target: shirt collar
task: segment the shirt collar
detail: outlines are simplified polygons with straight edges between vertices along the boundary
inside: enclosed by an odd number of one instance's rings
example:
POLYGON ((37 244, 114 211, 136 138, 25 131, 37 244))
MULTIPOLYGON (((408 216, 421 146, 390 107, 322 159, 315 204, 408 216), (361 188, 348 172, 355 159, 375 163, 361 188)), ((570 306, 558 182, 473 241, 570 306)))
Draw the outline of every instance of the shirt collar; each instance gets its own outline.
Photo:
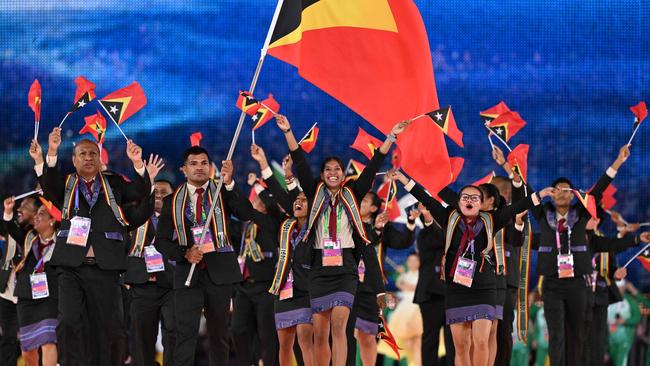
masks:
MULTIPOLYGON (((197 188, 200 188, 188 183, 187 186, 189 192, 191 196, 195 195, 197 188)), ((209 181, 208 181, 203 185, 200 187, 204 189, 204 193, 207 189, 209 184, 209 181)))
POLYGON ((559 221, 560 219, 564 219, 566 221, 568 218, 569 211, 568 211, 563 215, 556 211, 556 220, 559 221))

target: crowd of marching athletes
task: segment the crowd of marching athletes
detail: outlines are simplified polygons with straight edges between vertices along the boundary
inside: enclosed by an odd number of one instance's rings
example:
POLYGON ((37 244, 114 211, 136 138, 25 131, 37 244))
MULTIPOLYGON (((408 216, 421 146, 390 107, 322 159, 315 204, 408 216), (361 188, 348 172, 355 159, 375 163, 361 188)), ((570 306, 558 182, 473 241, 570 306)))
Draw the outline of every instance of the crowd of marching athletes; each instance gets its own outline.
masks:
POLYGON ((315 174, 285 115, 276 114, 276 124, 285 136, 288 152, 283 161, 284 179, 277 179, 262 147, 252 144, 249 153, 260 169, 244 182, 235 182, 233 161, 220 161, 220 172, 215 174, 209 151, 195 143, 183 154, 183 183, 156 179, 165 165, 157 154, 143 160, 142 149, 129 139, 125 153, 134 167, 128 178, 110 170, 101 163, 99 146, 90 140, 79 140, 72 150, 73 173, 62 172, 61 128, 52 129, 45 152, 35 139, 29 148, 38 187, 31 196, 5 198, 1 233, 5 239, 0 270, 0 365, 16 364, 19 353, 25 365, 180 365, 294 365, 372 365, 402 356, 412 365, 545 365, 617 365, 626 365, 632 347, 641 337, 642 313, 650 304, 626 279, 626 268, 616 264, 616 252, 650 243, 650 232, 635 234, 639 227, 612 213, 619 235, 607 238, 599 230, 606 212, 596 206, 631 152, 626 144, 586 196, 566 178, 557 178, 551 185, 536 192, 495 146, 491 156, 505 173, 479 185, 468 185, 456 192, 446 187, 434 197, 398 169, 379 172, 393 144, 412 122, 398 122, 374 152, 368 165, 351 176, 338 156, 326 157, 315 174), (408 210, 405 227, 390 221, 384 194, 372 189, 376 180, 383 180, 389 196, 397 181, 419 202, 408 210), (391 274, 385 265, 387 249, 404 250, 408 257, 395 282, 400 294, 399 304, 387 288, 391 274), (541 279, 535 292, 528 295, 528 267, 531 249, 537 251, 537 273, 541 279), (156 351, 161 337, 162 355, 156 351))

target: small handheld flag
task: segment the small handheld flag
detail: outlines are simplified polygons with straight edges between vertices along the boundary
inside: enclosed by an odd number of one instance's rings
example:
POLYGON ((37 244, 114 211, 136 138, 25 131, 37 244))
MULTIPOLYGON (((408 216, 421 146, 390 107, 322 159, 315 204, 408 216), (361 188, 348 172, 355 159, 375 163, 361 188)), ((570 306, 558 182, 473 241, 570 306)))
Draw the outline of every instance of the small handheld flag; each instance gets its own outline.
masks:
POLYGON ((639 259, 639 260, 641 264, 646 270, 650 271, 650 243, 648 243, 640 250, 626 262, 623 268, 627 268, 628 265, 635 259, 639 259))
POLYGON ((75 80, 77 87, 74 98, 72 107, 71 107, 70 111, 66 113, 59 125, 60 129, 67 118, 67 117, 77 110, 84 107, 91 101, 96 98, 95 91, 96 85, 84 77, 79 75, 75 80))
POLYGON ((462 140, 463 134, 458 128, 455 121, 451 108, 451 106, 447 106, 447 107, 427 113, 426 112, 426 116, 430 118, 442 131, 446 135, 456 143, 459 147, 465 147, 462 140))
POLYGON ((634 113, 635 117, 634 123, 633 132, 627 144, 630 145, 639 127, 642 122, 648 115, 647 106, 643 100, 634 106, 630 107, 630 110, 634 113))
POLYGON ((526 123, 517 112, 511 111, 506 111, 487 124, 487 128, 503 143, 507 146, 507 142, 522 128, 524 127, 526 123))
POLYGON ((382 145, 382 142, 378 139, 369 134, 360 127, 358 129, 358 133, 353 143, 350 147, 360 152, 369 159, 372 159, 376 150, 382 145))
POLYGON ((452 173, 452 178, 451 183, 453 183, 456 181, 462 170, 464 165, 464 159, 461 157, 450 157, 450 161, 452 173))
POLYGON ((98 101, 127 141, 128 139, 122 130, 119 125, 125 121, 141 109, 147 104, 147 99, 142 88, 138 82, 134 82, 128 86, 113 92, 98 101))
POLYGON ((493 171, 492 170, 489 174, 482 178, 472 183, 471 185, 476 186, 478 186, 485 183, 491 183, 492 179, 496 176, 496 173, 493 171))
POLYGON ((50 201, 41 196, 39 196, 39 198, 42 203, 47 209, 48 213, 58 222, 60 222, 62 218, 62 214, 60 210, 50 201))
POLYGON ((236 106, 241 110, 252 117, 257 111, 260 107, 259 101, 254 98, 248 91, 240 91, 239 95, 236 102, 236 106))
POLYGON ((38 128, 40 123, 41 105, 42 99, 42 89, 38 79, 35 79, 30 88, 28 94, 28 104, 34 113, 35 117, 35 124, 34 139, 37 139, 38 132, 38 128))
POLYGON ((595 197, 587 193, 583 193, 576 189, 571 190, 593 218, 597 218, 597 207, 595 197))
POLYGON ((508 154, 507 161, 511 165, 513 169, 521 178, 525 183, 527 180, 527 160, 529 149, 529 145, 523 144, 519 144, 508 154))
POLYGON ((365 165, 353 159, 350 159, 347 164, 345 173, 346 175, 346 179, 348 180, 352 179, 353 180, 357 179, 361 173, 365 168, 365 165))
POLYGON ((280 106, 278 102, 274 99, 271 93, 268 98, 260 102, 259 101, 260 106, 255 113, 251 118, 253 121, 253 131, 259 128, 262 126, 276 114, 279 112, 280 106))
POLYGON ((98 144, 103 144, 105 139, 106 127, 106 121, 103 115, 98 111, 93 115, 88 116, 84 118, 85 124, 79 132, 79 134, 90 133, 94 137, 98 144))
POLYGON ((382 314, 379 314, 380 322, 379 327, 379 331, 377 337, 385 342, 394 351, 398 361, 401 358, 399 350, 400 350, 399 346, 398 346, 396 341, 389 328, 388 329, 388 324, 382 314))
POLYGON ((509 108, 502 100, 500 103, 484 111, 480 111, 480 115, 485 125, 489 124, 496 118, 502 114, 511 110, 509 108))
POLYGON ((202 133, 200 132, 195 132, 190 135, 190 138, 191 146, 200 146, 200 142, 202 138, 202 133))
POLYGON ((310 129, 300 141, 299 144, 305 153, 309 153, 315 148, 317 141, 319 130, 316 122, 310 129))

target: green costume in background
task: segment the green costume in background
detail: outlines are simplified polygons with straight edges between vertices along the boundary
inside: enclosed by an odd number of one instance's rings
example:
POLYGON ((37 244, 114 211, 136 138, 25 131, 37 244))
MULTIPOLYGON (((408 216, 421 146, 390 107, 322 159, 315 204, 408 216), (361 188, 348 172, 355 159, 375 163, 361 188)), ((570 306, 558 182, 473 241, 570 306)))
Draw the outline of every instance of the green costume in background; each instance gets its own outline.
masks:
POLYGON ((545 366, 548 362, 548 344, 549 338, 547 325, 542 304, 532 303, 530 311, 530 318, 534 321, 533 341, 536 346, 535 366, 545 366))
POLYGON ((636 327, 641 322, 641 316, 639 304, 642 303, 646 306, 650 306, 650 301, 640 294, 635 296, 627 292, 623 294, 624 300, 620 302, 612 304, 608 307, 608 323, 610 327, 610 332, 608 340, 610 357, 614 366, 626 366, 629 353, 635 338, 636 327))

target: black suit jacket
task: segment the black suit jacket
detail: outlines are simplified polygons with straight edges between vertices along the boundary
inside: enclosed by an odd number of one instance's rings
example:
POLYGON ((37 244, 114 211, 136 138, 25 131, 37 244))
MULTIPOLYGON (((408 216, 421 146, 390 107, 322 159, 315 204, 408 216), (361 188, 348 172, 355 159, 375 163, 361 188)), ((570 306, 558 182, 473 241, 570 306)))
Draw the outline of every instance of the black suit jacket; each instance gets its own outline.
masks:
POLYGON ((418 304, 426 302, 435 297, 440 297, 444 296, 445 290, 445 283, 441 280, 440 275, 441 265, 445 242, 444 232, 437 224, 434 223, 421 229, 418 234, 417 241, 417 246, 420 259, 420 269, 413 302, 418 304))
MULTIPOLYGON (((86 256, 90 246, 92 246, 97 264, 103 270, 125 270, 127 266, 126 255, 126 248, 129 242, 128 237, 128 228, 123 226, 118 222, 104 197, 103 189, 100 189, 97 201, 92 209, 79 191, 79 204, 77 216, 91 218, 91 229, 86 248, 66 243, 69 229, 71 224, 69 219, 63 218, 57 238, 57 243, 50 262, 53 266, 76 267, 80 266, 86 256)), ((149 176, 145 169, 144 177, 135 172, 133 182, 128 182, 121 176, 107 173, 105 177, 110 185, 118 205, 123 205, 129 202, 141 200, 149 195, 151 189, 149 176)), ((43 174, 39 177, 39 181, 46 197, 54 202, 58 207, 62 207, 65 188, 65 176, 61 175, 56 167, 45 167, 43 174)), ((70 207, 70 217, 75 216, 74 207, 70 207)))
MULTIPOLYGON (((166 258, 175 262, 176 266, 174 272, 174 288, 185 288, 185 282, 190 271, 191 265, 185 258, 185 251, 194 245, 193 236, 191 232, 192 223, 188 220, 185 220, 185 230, 188 241, 188 246, 184 247, 180 246, 175 235, 173 222, 172 203, 173 195, 165 196, 163 206, 159 220, 155 246, 166 258)), ((242 281, 242 277, 237 260, 237 255, 233 247, 233 251, 220 253, 214 252, 204 254, 203 258, 210 278, 214 284, 220 285, 237 283, 242 281)), ((200 264, 197 264, 190 284, 190 288, 196 285, 199 271, 202 270, 200 264)), ((230 228, 230 210, 224 203, 226 222, 227 227, 230 228)), ((216 233, 211 233, 213 237, 213 243, 217 244, 216 233)), ((223 201, 225 186, 220 194, 223 201)), ((188 199, 187 204, 190 204, 188 199)))

